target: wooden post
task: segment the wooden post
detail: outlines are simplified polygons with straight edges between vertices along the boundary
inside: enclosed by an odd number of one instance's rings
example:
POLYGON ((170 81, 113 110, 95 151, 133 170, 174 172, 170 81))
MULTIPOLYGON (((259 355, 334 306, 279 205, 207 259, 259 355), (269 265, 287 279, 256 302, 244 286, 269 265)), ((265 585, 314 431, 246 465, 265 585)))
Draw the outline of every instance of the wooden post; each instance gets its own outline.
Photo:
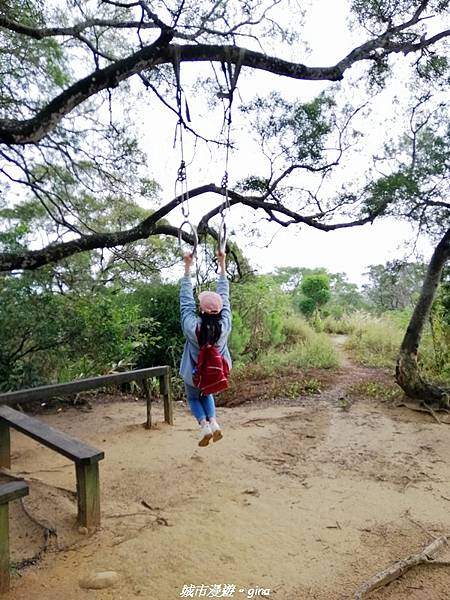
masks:
POLYGON ((10 428, 8 424, 4 422, 0 421, 0 467, 11 469, 10 443, 10 428))
POLYGON ((143 379, 142 381, 144 392, 146 397, 147 409, 146 423, 145 427, 150 430, 152 425, 151 412, 152 401, 150 387, 149 383, 147 379, 143 379))
POLYGON ((78 510, 78 522, 83 526, 89 528, 96 528, 100 526, 100 496, 99 473, 99 467, 98 462, 91 464, 84 464, 76 463, 77 492, 78 510))
POLYGON ((9 591, 10 587, 10 565, 9 542, 9 505, 8 502, 0 505, 0 594, 9 591))
POLYGON ((160 388, 160 392, 163 396, 164 400, 164 414, 165 422, 173 426, 173 408, 171 399, 170 380, 170 370, 168 370, 163 376, 159 378, 160 388))

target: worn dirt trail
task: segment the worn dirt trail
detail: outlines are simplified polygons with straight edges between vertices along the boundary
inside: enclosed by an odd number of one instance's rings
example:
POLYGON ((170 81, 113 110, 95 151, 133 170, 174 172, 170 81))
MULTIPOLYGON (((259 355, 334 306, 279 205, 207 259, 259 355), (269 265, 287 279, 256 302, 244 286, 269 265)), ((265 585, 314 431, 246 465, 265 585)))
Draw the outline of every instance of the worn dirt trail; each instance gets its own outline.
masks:
MULTIPOLYGON (((25 475, 32 491, 24 503, 33 520, 48 523, 57 530, 58 540, 37 565, 21 570, 4 600, 74 600, 90 598, 97 600, 175 600, 182 597, 183 586, 205 586, 203 597, 212 597, 214 584, 236 599, 266 597, 281 600, 349 600, 362 582, 394 560, 418 551, 436 536, 450 532, 450 470, 448 463, 450 428, 432 421, 430 416, 392 407, 380 401, 358 398, 344 411, 341 400, 352 383, 380 377, 378 372, 353 365, 342 350, 343 361, 332 386, 317 396, 219 409, 225 439, 206 448, 197 448, 197 427, 184 405, 176 405, 174 427, 162 423, 162 407, 156 403, 154 413, 159 425, 150 432, 141 427, 146 412, 142 402, 97 403, 89 413, 72 409, 43 417, 49 423, 106 451, 101 467, 102 503, 102 529, 86 537, 75 528, 74 470, 70 462, 19 434, 13 436, 13 473, 25 475), (116 570, 121 578, 114 588, 97 591, 80 589, 78 581, 92 571, 116 570)), ((370 597, 375 599, 442 600, 450 598, 450 568, 420 567, 370 597)), ((42 530, 16 502, 11 512, 13 556, 17 561, 34 554, 42 544, 42 530)))

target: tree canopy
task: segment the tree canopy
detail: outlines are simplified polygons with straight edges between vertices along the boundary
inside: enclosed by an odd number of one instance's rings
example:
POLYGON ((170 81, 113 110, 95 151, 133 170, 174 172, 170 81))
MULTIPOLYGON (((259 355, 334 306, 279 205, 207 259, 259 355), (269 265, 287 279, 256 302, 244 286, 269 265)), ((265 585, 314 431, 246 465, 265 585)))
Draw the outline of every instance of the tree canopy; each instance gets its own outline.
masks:
MULTIPOLYGON (((260 149, 264 170, 250 175, 227 193, 230 205, 243 205, 284 226, 302 224, 326 231, 361 225, 388 214, 410 219, 439 236, 450 213, 446 197, 448 126, 441 120, 446 108, 432 93, 448 83, 447 42, 450 32, 444 25, 450 3, 442 0, 419 1, 353 0, 349 23, 358 42, 343 56, 336 56, 333 65, 309 66, 303 36, 303 16, 294 3, 276 0, 177 2, 66 0, 55 4, 34 0, 5 0, 0 8, 1 66, 0 97, 0 182, 1 188, 0 271, 39 268, 81 252, 108 248, 116 250, 144 239, 178 235, 177 228, 166 220, 181 203, 182 196, 161 199, 156 183, 148 179, 143 148, 139 145, 135 119, 143 93, 161 103, 180 123, 180 128, 205 144, 208 140, 191 126, 184 91, 188 84, 210 96, 211 107, 236 102, 236 79, 251 78, 257 72, 305 82, 324 81, 332 86, 310 101, 288 100, 275 89, 267 96, 257 95, 240 109, 260 149), (387 146, 361 178, 332 191, 328 182, 359 141, 357 120, 370 114, 372 97, 388 83, 399 64, 406 67, 415 86, 409 91, 409 129, 395 142, 386 136, 387 146), (348 80, 355 98, 343 102, 339 94, 348 80), (225 75, 226 84, 217 80, 220 68, 225 75), (189 84, 179 75, 189 69, 189 84)), ((207 193, 217 195, 220 203, 199 222, 199 232, 212 233, 208 222, 221 210, 225 191, 220 182, 207 182, 188 191, 193 200, 207 193)), ((147 252, 143 246, 133 253, 137 261, 147 252)), ((219 143, 219 136, 212 132, 208 143, 219 143)))

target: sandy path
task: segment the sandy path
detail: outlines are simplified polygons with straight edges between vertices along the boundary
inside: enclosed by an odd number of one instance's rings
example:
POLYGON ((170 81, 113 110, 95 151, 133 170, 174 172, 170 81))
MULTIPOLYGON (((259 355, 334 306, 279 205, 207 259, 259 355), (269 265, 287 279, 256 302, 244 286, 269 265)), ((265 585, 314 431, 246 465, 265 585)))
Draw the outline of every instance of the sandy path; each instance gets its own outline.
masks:
MULTIPOLYGON (((145 410, 141 401, 98 405, 87 414, 73 409, 45 417, 46 421, 105 450, 106 457, 101 466, 103 523, 101 530, 86 538, 75 528, 74 475, 71 463, 20 435, 13 436, 13 469, 30 479, 31 495, 26 501, 29 512, 38 520, 50 522, 58 531, 59 551, 49 552, 37 566, 23 570, 4 600, 146 599, 173 600, 181 597, 183 585, 206 586, 205 598, 214 585, 236 585, 232 598, 263 597, 262 590, 270 590, 269 598, 333 600, 350 598, 360 583, 391 561, 418 551, 436 535, 450 531, 450 471, 447 464, 450 428, 431 421, 427 415, 387 407, 382 402, 359 400, 346 412, 339 407, 339 399, 351 383, 374 376, 371 370, 353 366, 346 356, 333 386, 319 396, 275 403, 254 403, 220 411, 225 439, 204 449, 196 447, 197 427, 184 405, 176 405, 174 427, 162 423, 162 408, 155 404, 156 428, 149 432, 142 428, 145 410), (77 583, 87 572, 113 569, 120 573, 120 583, 110 590, 84 591, 77 583), (143 499, 152 509, 142 506, 143 499)), ((420 568, 371 597, 432 600, 450 598, 450 570, 420 568)), ((18 504, 13 510, 12 545, 15 559, 33 554, 42 542, 39 526, 30 523, 18 504)))

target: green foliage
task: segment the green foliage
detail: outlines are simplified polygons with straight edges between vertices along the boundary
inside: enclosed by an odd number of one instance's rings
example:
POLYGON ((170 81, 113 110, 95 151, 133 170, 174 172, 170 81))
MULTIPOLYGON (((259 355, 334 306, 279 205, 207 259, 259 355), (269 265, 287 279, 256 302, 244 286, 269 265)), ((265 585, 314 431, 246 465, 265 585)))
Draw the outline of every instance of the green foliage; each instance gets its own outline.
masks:
POLYGON ((0 329, 2 333, 0 339, 0 389, 4 391, 41 383, 45 378, 42 374, 46 362, 52 363, 52 359, 60 344, 65 341, 60 331, 60 320, 58 306, 58 299, 47 293, 43 292, 39 293, 30 277, 19 278, 2 276, 0 280, 0 329))
MULTIPOLYGON (((332 131, 333 119, 332 111, 335 105, 334 98, 323 93, 310 102, 304 103, 297 102, 291 103, 282 98, 278 92, 272 92, 267 98, 257 97, 253 102, 241 108, 242 112, 252 116, 252 121, 264 145, 273 149, 274 154, 278 155, 280 149, 287 160, 316 166, 323 161, 323 155, 327 136, 332 131)), ((264 180, 260 178, 249 178, 242 186, 254 185, 261 186, 264 180)))
POLYGON ((20 277, 4 277, 0 279, 0 327, 2 334, 0 345, 0 385, 2 390, 15 389, 91 375, 97 375, 109 370, 111 365, 122 360, 132 365, 136 363, 140 349, 155 342, 155 325, 151 318, 141 318, 137 308, 126 304, 120 294, 110 289, 104 289, 94 295, 85 295, 73 293, 62 295, 54 292, 49 288, 48 274, 44 270, 38 277, 27 275, 20 277))
MULTIPOLYGON (((406 192, 410 191, 409 196, 418 196, 418 190, 430 177, 445 175, 448 171, 448 156, 450 145, 450 134, 449 125, 445 122, 445 128, 439 132, 435 129, 431 127, 423 127, 421 131, 417 134, 415 142, 414 167, 413 171, 406 175, 409 180, 409 186, 406 186, 406 192)), ((400 145, 400 149, 409 149, 411 144, 411 139, 405 136, 400 145)))
MULTIPOLYGON (((26 236, 29 234, 29 227, 24 223, 18 223, 13 225, 10 229, 4 231, 0 231, 0 247, 1 251, 10 252, 17 251, 23 247, 26 236)), ((0 216, 1 219, 1 213, 0 216)))
POLYGON ((367 303, 364 299, 356 284, 351 283, 347 281, 347 276, 343 273, 329 273, 330 280, 331 296, 330 300, 326 305, 324 313, 337 319, 345 319, 345 316, 353 312, 366 309, 368 308, 367 303))
POLYGON ((317 274, 307 275, 302 280, 300 287, 302 296, 300 298, 299 303, 299 307, 302 313, 309 317, 312 317, 320 312, 320 309, 331 299, 330 282, 329 274, 323 273, 319 273, 317 274))
POLYGON ((441 286, 433 305, 430 317, 430 331, 432 343, 432 351, 434 358, 433 371, 438 372, 440 377, 444 380, 450 381, 450 284, 446 283, 441 286))
POLYGON ((241 316, 237 311, 233 310, 232 313, 233 325, 231 334, 229 338, 229 348, 232 356, 238 361, 242 360, 246 352, 246 348, 249 346, 251 338, 251 332, 249 327, 244 322, 241 316))
POLYGON ((277 267, 273 276, 274 280, 278 283, 283 290, 291 293, 295 293, 304 275, 310 273, 310 269, 306 269, 298 267, 277 267))
POLYGON ((403 336, 403 332, 401 328, 395 325, 394 321, 387 316, 380 317, 376 317, 361 313, 356 313, 350 317, 352 332, 346 346, 352 353, 356 360, 364 365, 373 367, 394 368, 400 345, 403 336))
MULTIPOLYGON (((0 68, 2 75, 0 82, 0 109, 7 109, 10 117, 19 115, 21 110, 20 105, 21 101, 25 101, 27 108, 40 105, 45 98, 55 93, 69 82, 69 69, 65 59, 62 47, 57 40, 50 38, 45 38, 37 40, 27 36, 19 36, 3 27, 0 33, 0 68), (39 94, 36 94, 36 82, 39 82, 39 94), (38 102, 34 99, 39 96, 38 102)), ((2 2, 1 13, 11 19, 32 27, 39 27, 45 25, 46 15, 45 3, 41 2, 33 2, 29 0, 2 2)))
POLYGON ((177 370, 180 362, 184 341, 180 326, 179 307, 179 286, 174 284, 140 286, 126 298, 130 305, 139 307, 140 314, 144 318, 149 319, 151 323, 157 324, 157 330, 158 342, 145 345, 140 349, 137 365, 138 368, 167 364, 177 370))
POLYGON ((379 313, 389 310, 393 310, 397 311, 413 307, 418 298, 425 274, 427 266, 422 263, 410 263, 399 260, 389 261, 384 265, 372 265, 366 274, 369 278, 369 284, 362 287, 370 307, 379 313))
POLYGON ((329 315, 323 319, 322 322, 323 331, 330 334, 350 334, 353 328, 351 317, 347 315, 341 315, 337 317, 329 315))
POLYGON ((419 196, 420 192, 417 180, 412 177, 410 172, 405 173, 400 171, 378 179, 369 184, 365 201, 365 206, 368 213, 373 214, 381 215, 385 214, 391 205, 394 211, 397 204, 407 201, 419 196))
POLYGON ((444 273, 444 278, 439 289, 438 294, 436 301, 442 306, 442 317, 446 324, 450 327, 450 267, 445 275, 444 273))
MULTIPOLYGON (((90 275, 80 288, 84 291, 75 292, 75 281, 79 280, 83 270, 80 263, 80 273, 73 272, 72 289, 64 294, 56 293, 54 273, 51 269, 41 271, 38 277, 29 275, 1 279, 0 325, 4 334, 0 348, 0 372, 3 390, 14 389, 104 373, 120 365, 137 368, 161 364, 170 364, 177 372, 184 342, 179 320, 179 286, 171 284, 138 285, 133 292, 114 287, 89 287, 90 275)), ((333 364, 323 340, 319 341, 310 327, 301 319, 290 314, 290 299, 270 276, 260 276, 245 283, 232 285, 233 329, 229 345, 236 363, 261 359, 288 367, 290 360, 296 365, 314 366, 333 364), (281 357, 271 351, 276 348, 281 357)), ((83 266, 89 270, 89 260, 83 266)))
POLYGON ((64 300, 63 313, 71 325, 69 332, 70 336, 70 344, 66 349, 68 361, 76 365, 80 359, 84 375, 102 373, 107 366, 123 361, 132 367, 136 365, 137 358, 142 348, 155 344, 158 338, 155 334, 155 321, 149 317, 141 317, 138 306, 134 306, 124 303, 120 295, 105 289, 94 297, 69 297, 69 305, 64 300))
MULTIPOLYGON (((0 378, 2 391, 103 373, 122 364, 131 369, 169 363, 177 372, 184 342, 179 320, 179 286, 172 284, 135 285, 133 290, 114 285, 102 285, 96 280, 90 257, 86 254, 71 258, 69 263, 30 274, 0 278, 0 327, 2 334, 0 345, 0 378)), ((393 369, 402 337, 411 314, 411 306, 375 317, 360 312, 346 313, 343 306, 351 300, 357 305, 360 299, 357 290, 341 275, 306 271, 300 279, 297 272, 281 272, 276 276, 254 276, 245 282, 231 284, 231 302, 233 309, 233 327, 229 345, 236 366, 245 365, 249 374, 264 377, 286 373, 291 369, 332 368, 337 365, 337 357, 328 337, 316 331, 351 334, 347 345, 358 360, 368 365, 393 369), (307 321, 293 311, 292 299, 298 304, 298 291, 309 294, 312 303, 323 311, 323 318, 307 321)), ((435 379, 450 379, 450 286, 445 278, 440 288, 420 351, 420 366, 424 373, 435 379)), ((403 293, 404 281, 394 278, 391 283, 394 293, 403 293)), ((397 273, 397 265, 389 265, 389 269, 382 268, 379 273, 397 273)), ((419 272, 408 265, 409 275, 415 283, 419 272)), ((389 288, 383 278, 384 293, 389 288)))
MULTIPOLYGON (((378 32, 384 31, 388 27, 396 24, 400 22, 409 20, 417 9, 419 3, 408 0, 352 0, 351 5, 351 10, 360 24, 378 32)), ((448 8, 449 4, 449 0, 433 0, 429 2, 427 7, 432 14, 440 14, 448 8)), ((408 34, 410 40, 419 39, 421 31, 420 28, 415 35, 410 32, 408 34)), ((399 34, 397 40, 403 39, 401 36, 407 34, 399 34)))
POLYGON ((253 175, 246 178, 240 182, 237 187, 238 191, 242 192, 246 192, 263 193, 267 191, 269 183, 267 179, 261 177, 253 176, 253 175))
POLYGON ((299 308, 302 313, 303 314, 309 318, 312 318, 314 314, 316 309, 316 305, 313 299, 311 298, 305 297, 301 297, 298 304, 299 308))
MULTIPOLYGON (((351 325, 351 333, 346 345, 356 359, 363 364, 368 366, 386 368, 392 371, 394 370, 399 350, 411 313, 407 311, 388 312, 378 317, 362 313, 356 313, 349 317, 351 325)), ((438 301, 433 308, 432 323, 426 328, 419 348, 418 359, 419 368, 423 376, 436 382, 450 383, 450 360, 449 352, 450 330, 442 314, 438 301)))
POLYGON ((357 285, 347 281, 347 276, 343 273, 329 273, 323 269, 312 269, 296 267, 281 267, 276 270, 273 277, 279 284, 282 290, 290 294, 292 298, 293 306, 309 318, 313 317, 316 307, 314 300, 307 298, 303 293, 301 285, 305 278, 318 275, 322 276, 326 275, 329 280, 330 299, 320 308, 320 318, 315 318, 320 327, 320 320, 330 316, 336 319, 340 319, 349 313, 367 308, 367 304, 359 290, 357 285))
POLYGON ((300 343, 300 342, 306 344, 314 337, 315 333, 306 320, 296 315, 289 315, 283 320, 282 331, 284 338, 284 346, 287 347, 300 343))
POLYGON ((300 381, 291 383, 287 385, 286 395, 291 398, 296 398, 302 395, 317 394, 321 393, 322 384, 315 378, 306 378, 300 381))
POLYGON ((267 375, 288 368, 321 368, 325 369, 337 367, 339 363, 336 353, 330 341, 326 335, 316 333, 306 342, 300 342, 285 350, 272 349, 258 359, 257 363, 267 375))
MULTIPOLYGON (((120 285, 132 290, 135 286, 137 272, 141 283, 159 280, 161 269, 173 264, 177 250, 177 244, 173 238, 152 236, 129 244, 112 252, 99 250, 74 255, 46 268, 54 273, 55 280, 66 290, 75 289, 80 292, 89 290, 98 285, 102 287, 104 283, 120 285)), ((103 197, 83 193, 78 196, 79 190, 68 185, 66 203, 80 204, 79 213, 86 228, 98 231, 117 231, 135 226, 152 212, 144 209, 135 201, 121 195, 109 196, 106 203, 103 197)), ((51 219, 43 204, 37 198, 29 197, 12 207, 0 209, 0 219, 4 218, 3 229, 0 233, 0 250, 12 252, 20 247, 26 247, 32 244, 37 230, 51 238, 58 235, 59 225, 51 219)), ((145 186, 150 190, 157 189, 156 183, 153 187, 148 180, 145 186)), ((65 171, 60 176, 71 180, 70 174, 65 171)), ((161 219, 162 226, 167 223, 161 219)), ((55 190, 59 187, 55 183, 55 190)))
POLYGON ((385 163, 390 165, 390 173, 368 183, 365 187, 361 215, 373 218, 382 215, 405 219, 436 239, 440 239, 444 233, 450 216, 450 211, 446 202, 450 144, 450 129, 448 124, 446 106, 442 103, 433 109, 426 109, 420 104, 426 101, 426 95, 417 102, 410 121, 417 129, 414 135, 405 134, 398 143, 385 147, 385 163))
POLYGON ((447 75, 446 79, 448 80, 449 62, 447 57, 433 54, 418 62, 417 68, 420 75, 425 81, 433 82, 437 79, 443 78, 444 75, 447 75))
POLYGON ((282 331, 283 323, 283 317, 289 310, 289 299, 280 289, 271 276, 258 276, 244 283, 235 284, 231 288, 231 304, 233 308, 233 313, 239 314, 241 319, 237 321, 236 333, 233 332, 230 342, 230 346, 235 353, 236 360, 251 360, 267 348, 282 344, 285 338, 282 331))

